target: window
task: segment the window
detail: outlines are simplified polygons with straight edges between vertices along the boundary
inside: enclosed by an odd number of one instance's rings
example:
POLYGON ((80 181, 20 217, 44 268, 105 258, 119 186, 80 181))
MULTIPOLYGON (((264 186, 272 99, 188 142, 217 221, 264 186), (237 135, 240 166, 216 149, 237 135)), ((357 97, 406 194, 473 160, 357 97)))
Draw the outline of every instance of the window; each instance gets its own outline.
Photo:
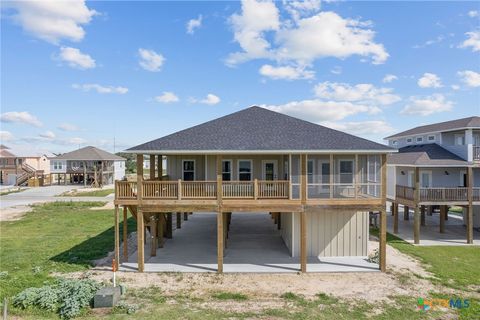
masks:
POLYGON ((63 167, 63 163, 60 161, 55 161, 53 162, 54 170, 61 170, 63 167))
POLYGON ((416 140, 417 144, 419 142, 423 142, 423 137, 417 137, 416 140))
POLYGON ((392 146, 393 144, 394 146, 398 145, 398 141, 397 140, 393 140, 392 142, 392 146))
POLYGON ((465 138, 464 134, 455 134, 454 138, 455 140, 455 145, 464 145, 465 143, 465 138))
POLYGON ((240 181, 251 181, 252 179, 252 161, 250 160, 238 160, 238 176, 240 181))
POLYGON ((322 169, 321 178, 321 183, 328 184, 330 183, 330 163, 326 162, 323 162, 321 165, 321 171, 322 169))
POLYGON ((183 160, 182 172, 183 180, 186 181, 194 181, 195 179, 195 161, 193 160, 183 160))
POLYGON ((340 160, 340 183, 353 183, 353 161, 351 160, 340 160))
POLYGON ((429 136, 428 137, 428 141, 435 141, 435 136, 433 135, 429 136))
POLYGON ((406 140, 407 144, 411 144, 413 141, 413 139, 411 138, 407 138, 406 140))
POLYGON ((307 183, 312 184, 310 183, 314 183, 313 178, 314 180, 314 160, 308 160, 307 165, 307 183))
POLYGON ((231 164, 231 160, 223 160, 222 163, 222 180, 226 181, 230 181, 231 179, 231 169, 232 171, 231 164))

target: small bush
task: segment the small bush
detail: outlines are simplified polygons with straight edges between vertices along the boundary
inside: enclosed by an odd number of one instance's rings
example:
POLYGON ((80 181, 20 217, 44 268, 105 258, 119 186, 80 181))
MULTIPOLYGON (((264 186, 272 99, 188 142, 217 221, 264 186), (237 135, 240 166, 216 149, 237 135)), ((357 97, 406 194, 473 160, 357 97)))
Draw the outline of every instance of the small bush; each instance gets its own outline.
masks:
POLYGON ((13 300, 14 307, 25 309, 31 307, 37 307, 37 308, 58 313, 62 318, 67 319, 73 318, 79 315, 82 309, 89 306, 96 292, 102 286, 93 280, 85 279, 81 280, 67 279, 59 279, 52 285, 47 285, 40 288, 28 288, 15 296, 13 300))
POLYGON ((137 305, 127 303, 122 301, 123 302, 119 302, 114 308, 114 312, 117 313, 121 313, 132 314, 136 312, 139 308, 137 305))
POLYGON ((221 300, 234 300, 241 301, 248 300, 248 298, 246 295, 239 293, 225 292, 221 292, 213 295, 212 296, 213 298, 221 300))
POLYGON ((290 292, 286 292, 284 293, 280 296, 280 297, 284 299, 291 300, 295 300, 299 298, 295 293, 290 292))

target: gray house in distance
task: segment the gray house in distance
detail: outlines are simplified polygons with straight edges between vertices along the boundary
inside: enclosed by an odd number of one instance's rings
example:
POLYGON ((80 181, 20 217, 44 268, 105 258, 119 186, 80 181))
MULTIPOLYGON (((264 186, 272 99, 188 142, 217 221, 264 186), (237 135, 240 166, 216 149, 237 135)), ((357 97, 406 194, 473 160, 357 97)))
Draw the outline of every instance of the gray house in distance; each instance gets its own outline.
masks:
POLYGON ((50 159, 50 171, 52 175, 57 177, 57 182, 66 184, 69 183, 73 184, 94 185, 100 186, 102 185, 113 184, 115 180, 119 180, 125 178, 125 165, 126 159, 116 155, 92 146, 89 146, 57 156, 50 159))
POLYGON ((445 221, 448 217, 448 206, 459 206, 464 208, 464 223, 466 227, 466 235, 467 243, 473 243, 473 228, 480 228, 480 117, 475 116, 466 118, 417 127, 385 138, 391 147, 399 148, 399 152, 388 156, 387 194, 388 200, 393 202, 394 222, 394 232, 398 233, 398 204, 402 204, 404 208, 404 219, 409 219, 410 208, 414 213, 414 243, 420 243, 421 231, 420 226, 425 224, 425 216, 426 210, 431 214, 435 208, 440 208, 439 221, 441 234, 445 231, 445 221))
MULTIPOLYGON (((156 230, 171 230, 172 214, 177 214, 177 218, 183 211, 198 214, 213 212, 217 213, 217 271, 223 273, 224 253, 230 223, 235 224, 236 212, 271 213, 277 226, 290 257, 295 258, 302 272, 307 271, 307 260, 319 262, 324 257, 366 257, 369 234, 368 211, 381 211, 380 268, 385 271, 385 242, 386 154, 396 151, 393 148, 259 107, 251 107, 240 111, 131 148, 125 152, 137 154, 137 182, 116 181, 115 208, 123 207, 125 219, 127 210, 137 217, 138 235, 138 268, 140 272, 156 269, 150 266, 144 255, 144 224, 152 231, 151 256, 162 255, 162 249, 156 250, 158 241, 156 230), (156 167, 150 165, 150 179, 143 180, 143 155, 150 157, 150 163, 159 163, 156 167), (166 157, 166 177, 162 173, 162 157, 166 157)), ((116 221, 116 261, 120 261, 118 223, 118 215, 116 221)), ((128 259, 128 253, 124 252, 123 263, 128 259)), ((314 265, 309 264, 309 270, 315 271, 314 265)))

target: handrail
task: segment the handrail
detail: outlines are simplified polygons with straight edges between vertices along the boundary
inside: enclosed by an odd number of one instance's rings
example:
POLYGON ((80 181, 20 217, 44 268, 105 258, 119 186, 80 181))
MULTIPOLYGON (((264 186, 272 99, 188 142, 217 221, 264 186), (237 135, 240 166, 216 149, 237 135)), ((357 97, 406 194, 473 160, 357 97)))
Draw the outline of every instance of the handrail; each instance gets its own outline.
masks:
MULTIPOLYGON (((419 189, 419 201, 435 201, 439 202, 446 201, 468 201, 468 187, 423 187, 419 189)), ((409 200, 414 200, 414 195, 415 189, 411 187, 399 185, 396 185, 396 197, 399 198, 409 200)), ((473 201, 480 201, 480 188, 473 188, 473 193, 472 195, 473 201)))

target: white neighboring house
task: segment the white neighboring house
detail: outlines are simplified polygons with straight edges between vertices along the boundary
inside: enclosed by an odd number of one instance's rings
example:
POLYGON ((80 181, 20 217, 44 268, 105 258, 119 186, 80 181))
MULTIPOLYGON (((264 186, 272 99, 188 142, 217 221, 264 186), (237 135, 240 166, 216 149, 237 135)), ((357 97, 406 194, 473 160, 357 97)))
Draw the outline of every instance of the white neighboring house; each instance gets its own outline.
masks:
POLYGON ((126 159, 116 155, 97 148, 92 146, 88 146, 83 148, 51 158, 50 161, 50 170, 51 174, 57 177, 57 182, 65 184, 69 183, 76 184, 90 185, 94 183, 101 185, 113 184, 114 180, 122 180, 125 176, 125 165, 126 159))
MULTIPOLYGON (((424 223, 424 216, 427 209, 431 212, 437 206, 446 211, 440 215, 440 220, 448 218, 447 206, 460 206, 464 208, 464 222, 468 229, 480 228, 480 117, 474 116, 450 121, 417 127, 385 138, 390 146, 399 149, 398 153, 389 155, 387 162, 387 198, 395 204, 401 204, 416 211, 420 211, 421 216, 420 223, 424 223), (470 205, 473 210, 473 226, 468 223, 467 214, 470 205), (415 190, 415 184, 418 179, 419 190, 415 190)), ((404 215, 404 219, 408 220, 408 212, 404 215)))

